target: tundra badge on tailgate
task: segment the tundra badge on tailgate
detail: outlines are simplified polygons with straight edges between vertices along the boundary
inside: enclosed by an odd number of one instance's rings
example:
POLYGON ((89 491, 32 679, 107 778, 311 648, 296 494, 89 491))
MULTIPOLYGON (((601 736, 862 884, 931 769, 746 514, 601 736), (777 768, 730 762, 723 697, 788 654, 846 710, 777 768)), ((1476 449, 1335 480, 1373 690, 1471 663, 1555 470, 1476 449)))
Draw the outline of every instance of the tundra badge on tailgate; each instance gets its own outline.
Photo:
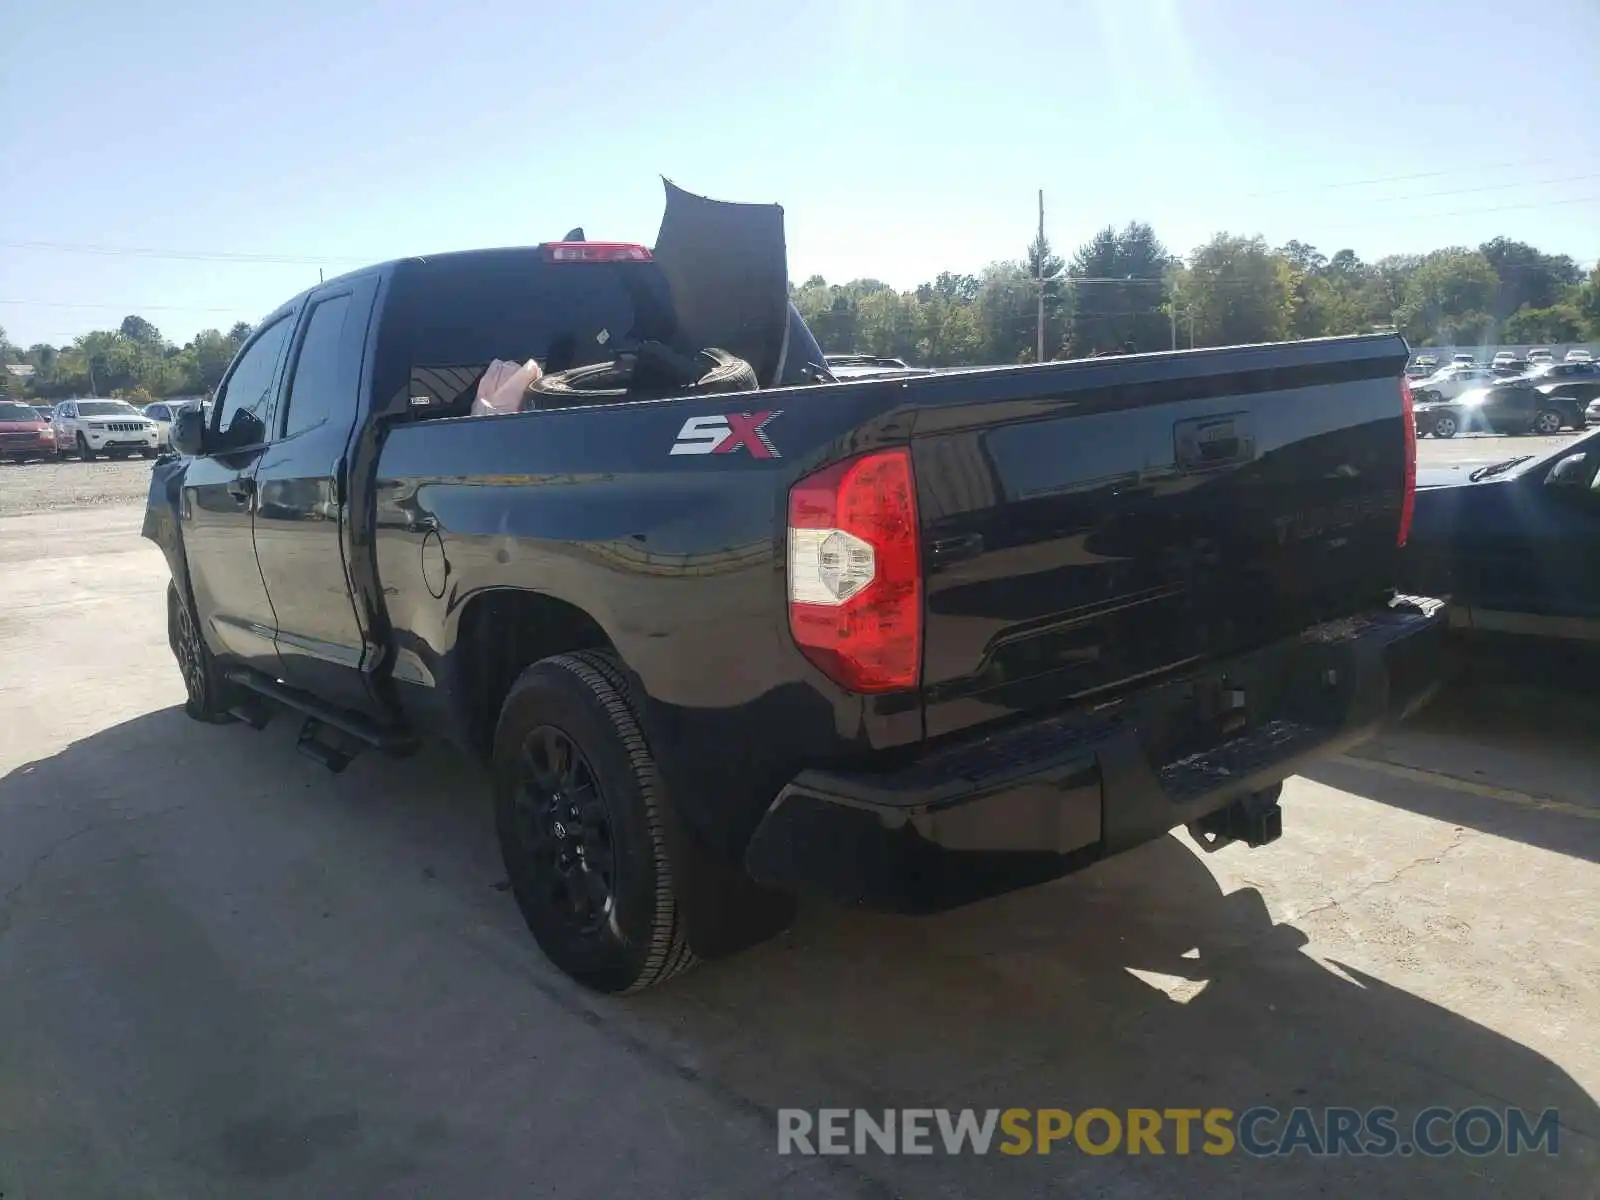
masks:
POLYGON ((743 447, 753 459, 774 459, 782 456, 765 431, 765 426, 781 414, 781 410, 750 413, 733 413, 692 417, 685 421, 669 453, 675 455, 729 454, 743 447))

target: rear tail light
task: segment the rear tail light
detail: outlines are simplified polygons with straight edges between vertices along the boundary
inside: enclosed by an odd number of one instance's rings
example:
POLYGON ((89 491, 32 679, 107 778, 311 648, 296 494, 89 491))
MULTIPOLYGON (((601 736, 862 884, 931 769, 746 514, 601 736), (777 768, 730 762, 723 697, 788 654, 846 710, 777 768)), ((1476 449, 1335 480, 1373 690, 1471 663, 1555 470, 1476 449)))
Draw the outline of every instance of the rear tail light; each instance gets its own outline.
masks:
POLYGON ((920 680, 922 641, 922 588, 913 469, 909 449, 902 447, 863 455, 829 467, 796 483, 790 491, 788 509, 789 627, 799 649, 829 678, 854 693, 878 693, 915 688, 920 680))
POLYGON ((1413 518, 1416 486, 1417 456, 1417 433, 1412 392, 1409 381, 1402 376, 1400 381, 1402 401, 1405 451, 1404 475, 1400 519, 1396 542, 1398 547, 1406 546, 1413 518))
POLYGON ((543 245, 546 258, 554 262, 652 262, 652 252, 642 245, 608 242, 554 242, 543 245))

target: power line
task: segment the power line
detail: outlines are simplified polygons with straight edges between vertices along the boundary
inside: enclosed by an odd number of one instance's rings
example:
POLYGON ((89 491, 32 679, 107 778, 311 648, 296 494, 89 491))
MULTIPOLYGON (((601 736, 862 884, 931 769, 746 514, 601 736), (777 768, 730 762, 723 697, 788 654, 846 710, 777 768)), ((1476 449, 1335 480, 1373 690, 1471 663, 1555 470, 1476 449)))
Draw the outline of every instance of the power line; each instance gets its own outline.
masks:
POLYGON ((1440 170, 1363 179, 1312 184, 1282 189, 1242 194, 1241 198, 1250 199, 1293 194, 1307 191, 1335 189, 1440 177, 1472 171, 1491 170, 1542 164, 1559 160, 1552 155, 1496 164, 1471 164, 1440 170))
MULTIPOLYGON (((1425 193, 1387 197, 1375 197, 1364 203, 1394 202, 1483 192, 1579 181, 1584 181, 1600 178, 1600 173, 1590 173, 1550 179, 1519 181, 1425 193)), ((1550 203, 1561 203, 1565 201, 1553 201, 1550 203)))
MULTIPOLYGON (((195 250, 34 240, 0 241, 0 248, 95 255, 263 265, 358 266, 375 261, 373 257, 279 254, 242 251, 195 250)), ((1470 164, 1435 170, 1323 183, 1241 194, 1238 199, 1251 199, 1442 177, 1463 173, 1519 167, 1563 160, 1555 156, 1540 157, 1492 164, 1470 164)), ((1395 203, 1409 200, 1593 179, 1600 176, 1588 174, 1551 179, 1518 181, 1415 194, 1369 198, 1368 203, 1395 203)), ((1514 207, 1539 207, 1544 203, 1562 204, 1580 201, 1558 200, 1514 207)), ((1474 211, 1492 212, 1500 208, 1488 208, 1474 211)), ((1433 215, 1463 215, 1454 213, 1433 215)))
POLYGON ((318 265, 363 264, 374 261, 370 258, 280 255, 226 251, 197 251, 42 241, 0 241, 0 248, 37 250, 122 257, 142 257, 162 259, 231 262, 245 264, 286 265, 318 265))
POLYGON ((186 306, 180 305, 68 302, 20 299, 0 299, 0 305, 58 308, 119 310, 125 313, 140 313, 154 311, 167 311, 187 313, 209 312, 216 313, 232 313, 256 307, 252 305, 220 306, 186 306))
POLYGON ((1445 217, 1518 210, 1535 209, 1578 203, 1600 203, 1600 194, 1555 200, 1466 209, 1426 214, 1405 214, 1392 218, 1397 220, 1426 219, 1433 219, 1445 217))

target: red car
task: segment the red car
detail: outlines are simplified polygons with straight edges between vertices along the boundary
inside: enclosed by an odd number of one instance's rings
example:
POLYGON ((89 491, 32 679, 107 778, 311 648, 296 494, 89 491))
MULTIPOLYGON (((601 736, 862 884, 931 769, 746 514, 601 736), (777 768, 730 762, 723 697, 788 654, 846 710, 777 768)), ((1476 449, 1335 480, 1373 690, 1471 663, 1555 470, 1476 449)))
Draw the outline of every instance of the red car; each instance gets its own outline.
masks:
POLYGON ((19 463, 29 458, 55 459, 58 454, 54 432, 49 421, 41 417, 37 410, 24 403, 0 400, 0 457, 8 457, 19 463))

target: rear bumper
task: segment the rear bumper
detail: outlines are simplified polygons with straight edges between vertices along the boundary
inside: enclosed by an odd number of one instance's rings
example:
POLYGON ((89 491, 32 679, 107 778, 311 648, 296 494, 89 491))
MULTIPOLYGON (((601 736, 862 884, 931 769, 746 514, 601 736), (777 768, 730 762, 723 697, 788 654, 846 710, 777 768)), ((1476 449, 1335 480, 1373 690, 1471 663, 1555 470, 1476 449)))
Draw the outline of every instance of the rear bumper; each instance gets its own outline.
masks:
POLYGON ((745 868, 758 882, 779 888, 820 892, 842 901, 890 911, 931 913, 1052 879, 1188 824, 1369 737, 1384 723, 1405 716, 1431 699, 1445 670, 1443 604, 1409 597, 1381 610, 1318 627, 1299 636, 1158 684, 1094 710, 1088 706, 939 747, 915 763, 880 773, 801 772, 778 794, 746 850, 745 868))

